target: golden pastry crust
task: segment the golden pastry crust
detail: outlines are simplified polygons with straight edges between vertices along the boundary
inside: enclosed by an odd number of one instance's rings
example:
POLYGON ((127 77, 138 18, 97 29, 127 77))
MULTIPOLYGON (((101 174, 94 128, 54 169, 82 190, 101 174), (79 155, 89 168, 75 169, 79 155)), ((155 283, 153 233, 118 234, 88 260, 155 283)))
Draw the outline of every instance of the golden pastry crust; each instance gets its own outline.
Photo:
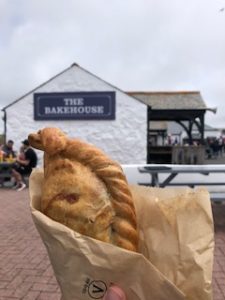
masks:
POLYGON ((80 233, 110 243, 131 251, 137 251, 138 245, 138 237, 135 210, 131 194, 124 174, 120 165, 106 156, 107 155, 94 146, 77 139, 69 139, 59 128, 45 128, 34 134, 30 134, 28 138, 31 145, 36 148, 44 151, 44 183, 41 204, 41 209, 44 214, 80 233))

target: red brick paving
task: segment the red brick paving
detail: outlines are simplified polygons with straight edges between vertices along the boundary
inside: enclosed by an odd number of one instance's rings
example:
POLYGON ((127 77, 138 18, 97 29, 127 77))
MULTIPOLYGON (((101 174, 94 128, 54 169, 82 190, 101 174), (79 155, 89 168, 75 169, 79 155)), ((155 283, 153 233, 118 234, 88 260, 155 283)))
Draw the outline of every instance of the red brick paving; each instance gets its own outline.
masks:
POLYGON ((32 220, 29 207, 29 199, 28 190, 18 192, 7 189, 0 189, 0 205, 1 209, 0 214, 0 294, 0 300, 18 299, 29 300, 61 300, 61 293, 48 258, 46 250, 37 232, 32 220))
MULTIPOLYGON (((18 192, 8 189, 0 189, 0 269, 0 300, 57 300, 61 300, 61 294, 48 258, 46 250, 37 232, 32 220, 29 207, 29 199, 28 190, 18 192)), ((215 204, 213 207, 213 211, 215 223, 215 238, 216 244, 213 277, 213 288, 214 300, 225 300, 225 205, 215 204)))

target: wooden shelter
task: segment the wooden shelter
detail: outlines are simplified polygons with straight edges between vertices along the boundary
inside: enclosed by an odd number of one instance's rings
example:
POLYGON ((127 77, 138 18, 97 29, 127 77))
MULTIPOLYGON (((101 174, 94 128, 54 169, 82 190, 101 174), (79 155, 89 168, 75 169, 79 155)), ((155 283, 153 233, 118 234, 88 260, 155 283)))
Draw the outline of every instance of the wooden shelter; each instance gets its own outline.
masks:
POLYGON ((200 139, 201 144, 205 143, 204 142, 204 117, 207 107, 199 91, 187 91, 165 92, 134 92, 128 92, 129 96, 130 95, 137 98, 148 106, 147 119, 147 148, 148 154, 150 153, 151 143, 150 144, 151 122, 154 121, 174 121, 181 125, 187 133, 189 145, 193 145, 192 130, 194 125, 197 127, 201 138, 200 139))

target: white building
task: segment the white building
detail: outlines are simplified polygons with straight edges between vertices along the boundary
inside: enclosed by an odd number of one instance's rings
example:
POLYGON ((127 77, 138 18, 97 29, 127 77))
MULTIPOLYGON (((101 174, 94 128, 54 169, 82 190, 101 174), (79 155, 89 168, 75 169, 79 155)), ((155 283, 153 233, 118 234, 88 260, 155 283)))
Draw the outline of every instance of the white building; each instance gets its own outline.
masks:
MULTIPOLYGON (((64 131, 72 138, 79 138, 93 144, 102 149, 112 158, 123 164, 145 163, 147 155, 147 106, 142 102, 96 76, 74 63, 73 65, 15 101, 3 108, 5 123, 5 128, 6 140, 11 139, 15 141, 15 149, 18 150, 22 141, 31 133, 45 127, 59 127, 64 131)), ((41 162, 42 153, 37 151, 41 162)))

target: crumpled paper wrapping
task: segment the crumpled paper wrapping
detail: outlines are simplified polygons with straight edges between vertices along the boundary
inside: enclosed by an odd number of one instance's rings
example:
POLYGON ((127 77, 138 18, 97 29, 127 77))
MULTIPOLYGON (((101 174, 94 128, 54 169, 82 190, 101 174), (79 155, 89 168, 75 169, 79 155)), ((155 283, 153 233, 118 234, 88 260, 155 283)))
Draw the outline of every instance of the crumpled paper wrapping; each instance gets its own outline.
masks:
POLYGON ((130 186, 134 198, 140 234, 140 253, 134 253, 106 243, 84 236, 49 218, 40 212, 40 203, 43 179, 43 173, 42 169, 35 169, 30 176, 30 188, 31 208, 33 220, 47 249, 56 277, 61 289, 63 300, 83 300, 102 299, 108 287, 113 283, 121 287, 126 293, 128 300, 179 300, 183 299, 198 300, 211 300, 211 284, 213 253, 214 244, 212 215, 208 191, 200 189, 195 191, 188 189, 165 189, 149 188, 138 186, 130 186))
POLYGON ((137 211, 138 223, 140 226, 140 249, 142 254, 161 272, 183 292, 188 300, 208 300, 212 299, 212 274, 214 247, 214 230, 212 213, 210 199, 208 191, 204 188, 199 188, 195 190, 188 188, 149 188, 138 186, 131 187, 137 211))

